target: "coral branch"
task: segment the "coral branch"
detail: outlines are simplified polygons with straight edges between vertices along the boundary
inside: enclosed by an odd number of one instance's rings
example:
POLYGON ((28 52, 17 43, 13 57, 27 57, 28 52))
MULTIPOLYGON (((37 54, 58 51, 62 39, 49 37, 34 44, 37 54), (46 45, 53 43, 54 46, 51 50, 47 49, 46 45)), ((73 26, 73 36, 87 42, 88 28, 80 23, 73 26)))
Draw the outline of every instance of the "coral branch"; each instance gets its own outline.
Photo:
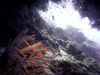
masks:
MULTIPOLYGON (((48 52, 57 52, 55 50, 51 50, 51 48, 49 47, 43 47, 43 45, 41 41, 36 43, 32 45, 27 42, 30 40, 34 40, 35 39, 35 35, 28 35, 30 36, 25 36, 21 38, 20 39, 19 43, 21 44, 22 42, 26 44, 28 46, 26 47, 21 49, 17 48, 16 49, 19 53, 23 55, 23 59, 26 59, 22 61, 24 61, 28 62, 33 66, 37 65, 38 66, 43 67, 43 65, 45 65, 51 67, 47 62, 48 61, 44 61, 45 58, 50 59, 50 60, 56 57, 58 55, 47 56, 45 55, 47 51, 48 52), (25 52, 29 53, 29 55, 25 54, 25 52), (27 56, 27 57, 26 58, 26 56, 27 56)), ((24 64, 24 68, 28 73, 27 68, 24 64)))

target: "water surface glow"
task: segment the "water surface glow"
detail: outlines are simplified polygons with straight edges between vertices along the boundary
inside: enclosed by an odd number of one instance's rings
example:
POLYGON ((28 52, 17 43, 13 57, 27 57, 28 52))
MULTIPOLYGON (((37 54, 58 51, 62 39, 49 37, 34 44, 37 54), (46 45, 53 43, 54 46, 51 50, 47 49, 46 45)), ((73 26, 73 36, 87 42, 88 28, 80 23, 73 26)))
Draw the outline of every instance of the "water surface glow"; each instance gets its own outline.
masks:
POLYGON ((82 18, 78 11, 74 9, 73 3, 72 0, 63 0, 62 2, 58 4, 51 1, 49 1, 48 8, 48 10, 44 12, 43 11, 39 11, 40 16, 50 25, 53 25, 55 27, 59 27, 65 30, 66 29, 68 25, 70 25, 81 30, 82 34, 83 32, 85 36, 89 39, 99 44, 100 44, 100 31, 99 31, 96 29, 91 28, 91 24, 94 22, 92 22, 87 18, 89 17, 86 17, 82 18))

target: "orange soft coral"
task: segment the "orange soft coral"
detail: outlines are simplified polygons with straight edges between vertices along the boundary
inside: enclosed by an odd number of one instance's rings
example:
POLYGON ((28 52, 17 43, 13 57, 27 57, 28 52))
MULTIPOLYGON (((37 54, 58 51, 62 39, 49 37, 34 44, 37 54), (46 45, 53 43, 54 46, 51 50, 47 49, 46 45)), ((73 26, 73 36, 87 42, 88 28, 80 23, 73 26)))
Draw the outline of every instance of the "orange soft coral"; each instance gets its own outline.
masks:
MULTIPOLYGON (((46 56, 45 53, 48 52, 54 52, 54 50, 52 50, 48 47, 43 47, 42 42, 41 41, 36 43, 32 45, 31 45, 27 42, 30 40, 34 40, 35 38, 35 36, 34 35, 31 35, 23 37, 17 42, 22 43, 23 42, 24 43, 28 46, 26 47, 21 49, 17 48, 16 48, 18 52, 19 50, 19 52, 23 57, 23 61, 25 58, 26 62, 32 63, 31 64, 32 66, 36 66, 34 65, 41 66, 42 68, 43 65, 50 66, 44 59, 47 58, 47 59, 51 59, 57 56, 57 55, 50 56, 46 56), (27 54, 24 53, 27 52, 31 55, 28 56, 27 54)), ((26 69, 25 66, 24 68, 26 69)))

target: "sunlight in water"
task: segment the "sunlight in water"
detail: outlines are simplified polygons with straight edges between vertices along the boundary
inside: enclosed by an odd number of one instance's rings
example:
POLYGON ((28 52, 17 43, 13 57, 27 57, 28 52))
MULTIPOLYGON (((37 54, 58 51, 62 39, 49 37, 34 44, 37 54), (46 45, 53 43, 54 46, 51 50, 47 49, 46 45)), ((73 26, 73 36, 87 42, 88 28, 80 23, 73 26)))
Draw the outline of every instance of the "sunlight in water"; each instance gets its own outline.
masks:
POLYGON ((100 43, 100 32, 98 30, 94 29, 91 28, 91 24, 94 22, 92 22, 87 18, 89 17, 82 18, 78 11, 74 9, 74 7, 72 1, 73 0, 63 0, 62 2, 58 4, 51 1, 49 1, 48 8, 48 10, 44 12, 43 11, 39 11, 40 16, 50 25, 53 25, 55 27, 59 27, 63 29, 66 29, 68 25, 70 25, 74 27, 79 28, 82 32, 82 34, 83 32, 85 36, 89 39, 98 43, 99 45, 100 43))

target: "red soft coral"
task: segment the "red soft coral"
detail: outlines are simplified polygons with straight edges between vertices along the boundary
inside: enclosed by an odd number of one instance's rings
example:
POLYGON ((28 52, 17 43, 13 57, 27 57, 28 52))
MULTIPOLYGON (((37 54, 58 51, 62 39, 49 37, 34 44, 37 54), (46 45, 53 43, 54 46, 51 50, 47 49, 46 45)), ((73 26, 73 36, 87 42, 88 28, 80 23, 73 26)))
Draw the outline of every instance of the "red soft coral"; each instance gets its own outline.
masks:
MULTIPOLYGON (((50 67, 52 66, 48 64, 47 61, 44 60, 45 58, 50 59, 52 59, 58 55, 48 56, 46 56, 45 53, 48 52, 53 52, 55 51, 50 49, 52 48, 47 47, 43 47, 42 41, 36 43, 32 45, 31 45, 27 42, 30 40, 34 40, 35 39, 34 35, 28 35, 30 36, 25 36, 19 39, 18 43, 23 44, 21 43, 25 43, 27 46, 27 47, 20 49, 16 47, 17 51, 23 56, 22 60, 24 61, 25 60, 27 62, 31 63, 31 66, 37 66, 35 65, 42 67, 44 66, 42 65, 45 65, 50 67), (26 52, 30 54, 29 56, 26 54, 24 53, 26 52)), ((24 65, 24 69, 27 71, 28 71, 26 67, 24 65)))

